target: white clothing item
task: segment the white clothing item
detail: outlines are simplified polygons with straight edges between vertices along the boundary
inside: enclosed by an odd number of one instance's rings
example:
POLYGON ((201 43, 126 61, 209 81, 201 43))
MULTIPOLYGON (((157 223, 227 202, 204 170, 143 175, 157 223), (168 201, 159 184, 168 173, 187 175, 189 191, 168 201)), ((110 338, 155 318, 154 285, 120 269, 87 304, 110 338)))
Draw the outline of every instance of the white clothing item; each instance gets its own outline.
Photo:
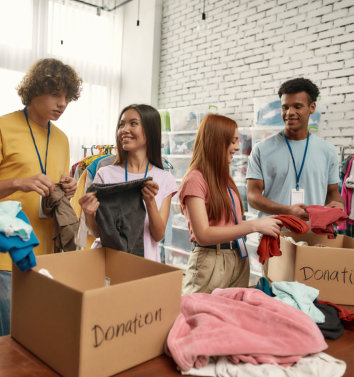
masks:
POLYGON ((21 219, 16 217, 18 213, 22 210, 21 202, 15 201, 4 201, 0 203, 0 232, 4 234, 7 237, 15 236, 19 236, 23 241, 29 241, 32 230, 32 226, 21 219))
POLYGON ((41 268, 38 272, 41 274, 46 276, 52 279, 54 279, 53 277, 47 269, 41 268))
MULTIPOLYGON (((351 169, 349 176, 347 178, 344 183, 347 188, 353 190, 354 186, 354 169, 352 164, 351 169)), ((354 220, 354 195, 352 195, 351 200, 351 205, 349 217, 352 220, 354 220)))
POLYGON ((298 241, 296 242, 292 237, 286 236, 280 236, 283 238, 286 240, 287 240, 293 244, 299 246, 308 246, 308 243, 305 241, 298 241))
POLYGON ((290 367, 286 367, 270 364, 261 364, 255 365, 248 363, 243 363, 233 364, 225 357, 219 357, 216 362, 211 362, 205 366, 198 369, 194 368, 187 371, 181 371, 181 375, 189 375, 211 377, 262 377, 266 376, 277 377, 303 377, 307 376, 316 377, 341 377, 345 373, 346 367, 346 363, 325 353, 321 352, 316 354, 311 355, 301 358, 297 363, 290 367))
MULTIPOLYGON (((84 211, 81 211, 79 226, 77 233, 75 237, 75 244, 79 247, 86 247, 87 243, 87 236, 88 234, 92 235, 86 224, 85 218, 84 211)), ((91 174, 87 174, 85 182, 84 193, 85 195, 86 193, 88 188, 92 183, 92 181, 91 174)))
MULTIPOLYGON (((147 177, 151 177, 159 186, 159 190, 155 198, 156 203, 158 210, 160 210, 163 200, 170 195, 174 195, 177 191, 177 185, 175 179, 170 172, 158 168, 155 166, 149 165, 153 167, 147 172, 147 177)), ((98 183, 111 184, 125 182, 125 169, 117 165, 111 165, 100 168, 97 172, 93 182, 98 183)), ((159 262, 161 261, 158 243, 151 236, 149 225, 149 221, 147 211, 144 224, 144 257, 151 260, 159 262)), ((128 173, 128 181, 130 181, 144 178, 144 174, 138 174, 128 173)))

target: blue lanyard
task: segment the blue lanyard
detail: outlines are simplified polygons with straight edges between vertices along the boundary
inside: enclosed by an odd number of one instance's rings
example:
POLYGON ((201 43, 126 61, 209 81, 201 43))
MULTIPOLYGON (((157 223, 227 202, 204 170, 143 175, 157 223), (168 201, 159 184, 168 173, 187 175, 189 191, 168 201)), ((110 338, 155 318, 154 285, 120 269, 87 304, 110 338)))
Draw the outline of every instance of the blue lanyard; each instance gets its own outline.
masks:
POLYGON ((295 171, 296 175, 296 190, 299 190, 299 182, 301 174, 303 169, 306 156, 308 148, 309 140, 309 136, 310 136, 309 132, 308 132, 306 145, 302 162, 299 173, 297 173, 297 171, 293 154, 291 147, 285 135, 284 129, 283 131, 283 136, 291 155, 295 171))
POLYGON ((44 169, 43 166, 41 159, 40 154, 37 147, 33 132, 30 125, 27 113, 26 106, 23 111, 28 125, 31 133, 32 138, 37 154, 41 169, 42 173, 45 174, 46 174, 47 166, 47 161, 48 151, 50 132, 50 121, 48 121, 47 131, 47 141, 46 152, 45 161, 45 165, 44 169))
MULTIPOLYGON (((125 162, 125 182, 128 182, 128 178, 127 163, 127 159, 125 162)), ((144 178, 146 178, 149 166, 149 161, 148 161, 146 169, 144 176, 144 178)))
MULTIPOLYGON (((246 246, 245 242, 244 237, 240 237, 235 240, 239 254, 242 259, 248 257, 247 247, 246 246)), ((238 224, 237 218, 236 215, 236 211, 235 202, 231 192, 231 190, 229 186, 227 186, 228 192, 232 201, 233 207, 233 211, 232 211, 236 225, 238 224)))
POLYGON ((233 207, 233 211, 232 211, 236 225, 238 224, 237 218, 236 215, 236 211, 234 199, 233 197, 229 186, 227 186, 228 191, 232 201, 233 207))

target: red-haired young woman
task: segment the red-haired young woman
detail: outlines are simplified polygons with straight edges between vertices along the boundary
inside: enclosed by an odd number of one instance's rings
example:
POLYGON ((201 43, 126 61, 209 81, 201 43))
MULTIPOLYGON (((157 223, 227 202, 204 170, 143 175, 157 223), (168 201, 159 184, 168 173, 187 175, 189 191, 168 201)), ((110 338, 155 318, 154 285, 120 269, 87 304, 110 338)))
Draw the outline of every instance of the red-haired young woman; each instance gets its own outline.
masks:
POLYGON ((216 288, 239 287, 247 287, 249 282, 250 268, 243 236, 253 232, 258 232, 276 237, 280 234, 281 221, 272 217, 246 221, 242 221, 242 216, 244 211, 239 192, 229 172, 229 166, 235 153, 239 148, 237 123, 231 119, 217 114, 209 114, 201 122, 195 141, 192 159, 188 170, 179 188, 179 197, 182 211, 187 221, 188 227, 194 247, 191 253, 183 283, 183 293, 205 292, 210 293, 216 288))

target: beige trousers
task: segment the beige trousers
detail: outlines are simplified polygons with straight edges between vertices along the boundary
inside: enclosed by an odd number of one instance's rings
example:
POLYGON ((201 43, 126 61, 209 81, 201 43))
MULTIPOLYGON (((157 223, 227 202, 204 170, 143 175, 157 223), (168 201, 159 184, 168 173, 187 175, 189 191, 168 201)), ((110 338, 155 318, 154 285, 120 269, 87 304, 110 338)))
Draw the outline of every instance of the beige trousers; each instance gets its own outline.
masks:
POLYGON ((186 294, 200 292, 210 293, 216 288, 243 287, 248 287, 249 283, 250 271, 249 261, 248 257, 242 259, 237 250, 223 249, 222 251, 217 244, 217 249, 213 249, 200 247, 195 247, 191 252, 183 280, 183 285, 182 294, 186 294))

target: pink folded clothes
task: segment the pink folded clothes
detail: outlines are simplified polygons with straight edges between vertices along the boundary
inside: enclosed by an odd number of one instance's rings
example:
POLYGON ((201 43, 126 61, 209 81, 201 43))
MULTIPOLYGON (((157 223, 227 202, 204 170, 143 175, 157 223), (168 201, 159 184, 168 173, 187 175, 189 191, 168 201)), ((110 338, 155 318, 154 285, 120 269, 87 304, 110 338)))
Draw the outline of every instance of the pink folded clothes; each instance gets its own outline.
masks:
POLYGON ((327 345, 321 332, 313 320, 307 315, 298 309, 277 300, 257 289, 247 288, 229 288, 225 289, 215 289, 212 294, 200 293, 189 294, 182 297, 181 311, 169 333, 165 346, 165 352, 170 355, 181 369, 185 371, 194 367, 199 368, 207 364, 210 357, 227 356, 232 363, 247 362, 255 365, 265 363, 289 366, 296 362, 302 357, 326 349, 327 345))
POLYGON ((333 225, 339 225, 350 217, 340 208, 334 208, 326 207, 318 205, 312 205, 306 208, 306 210, 309 214, 309 220, 311 227, 311 232, 322 235, 327 235, 331 240, 335 237, 334 235, 335 231, 333 225))

